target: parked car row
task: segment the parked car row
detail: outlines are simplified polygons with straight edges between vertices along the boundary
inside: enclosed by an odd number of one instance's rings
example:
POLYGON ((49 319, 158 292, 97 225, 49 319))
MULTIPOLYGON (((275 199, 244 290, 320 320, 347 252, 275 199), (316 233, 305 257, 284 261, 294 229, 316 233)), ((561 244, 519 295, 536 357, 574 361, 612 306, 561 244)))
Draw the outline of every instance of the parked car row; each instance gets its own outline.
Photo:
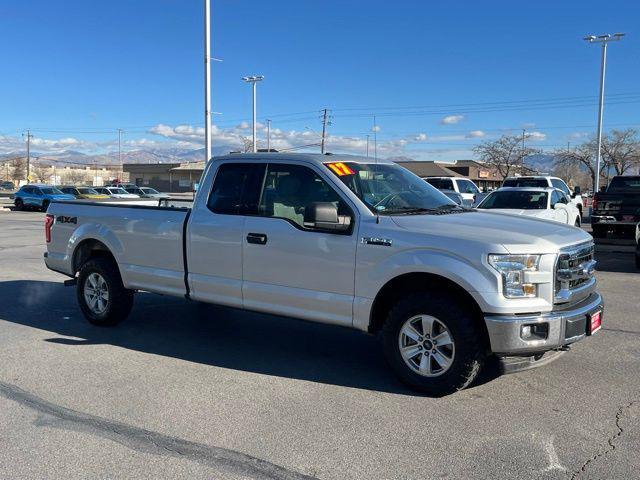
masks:
POLYGON ((580 194, 580 187, 576 187, 572 192, 563 180, 557 177, 543 176, 528 176, 524 177, 509 177, 504 180, 502 187, 489 193, 482 193, 470 179, 451 177, 424 177, 423 179, 446 195, 460 206, 469 208, 473 206, 480 209, 490 209, 496 213, 500 213, 521 215, 559 222, 579 227, 582 221, 583 200, 580 194))
POLYGON ((168 199, 169 195, 163 194, 152 188, 148 187, 139 187, 134 185, 114 186, 97 187, 75 186, 62 186, 58 187, 54 186, 38 184, 29 184, 21 187, 16 193, 14 197, 14 205, 17 210, 28 209, 38 209, 46 211, 50 203, 55 200, 73 200, 77 199, 86 200, 93 200, 97 201, 111 199, 168 199))

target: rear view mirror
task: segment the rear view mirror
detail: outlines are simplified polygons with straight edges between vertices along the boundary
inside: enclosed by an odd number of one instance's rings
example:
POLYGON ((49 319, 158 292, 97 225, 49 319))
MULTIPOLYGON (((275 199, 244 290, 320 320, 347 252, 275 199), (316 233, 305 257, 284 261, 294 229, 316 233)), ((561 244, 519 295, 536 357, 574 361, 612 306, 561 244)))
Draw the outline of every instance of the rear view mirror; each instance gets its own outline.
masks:
POLYGON ((304 227, 313 228, 321 230, 334 231, 346 231, 350 229, 351 223, 351 217, 344 215, 339 216, 337 206, 329 202, 315 202, 305 208, 304 217, 304 227))

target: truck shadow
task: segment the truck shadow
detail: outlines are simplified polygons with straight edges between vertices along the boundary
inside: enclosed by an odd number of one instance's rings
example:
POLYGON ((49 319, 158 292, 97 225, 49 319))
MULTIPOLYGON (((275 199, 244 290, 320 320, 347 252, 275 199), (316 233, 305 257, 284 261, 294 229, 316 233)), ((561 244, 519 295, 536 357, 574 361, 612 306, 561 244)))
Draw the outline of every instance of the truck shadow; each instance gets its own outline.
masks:
MULTIPOLYGON (((350 329, 190 302, 185 300, 146 293, 137 293, 133 311, 126 321, 114 328, 101 328, 90 325, 82 316, 76 304, 75 290, 54 282, 21 280, 0 283, 0 319, 55 333, 62 337, 47 338, 48 342, 70 346, 79 345, 106 344, 213 366, 363 389, 415 396, 416 392, 410 390, 397 381, 383 359, 381 346, 378 339, 350 329)), ((485 383, 497 376, 497 369, 489 368, 477 384, 485 383)))

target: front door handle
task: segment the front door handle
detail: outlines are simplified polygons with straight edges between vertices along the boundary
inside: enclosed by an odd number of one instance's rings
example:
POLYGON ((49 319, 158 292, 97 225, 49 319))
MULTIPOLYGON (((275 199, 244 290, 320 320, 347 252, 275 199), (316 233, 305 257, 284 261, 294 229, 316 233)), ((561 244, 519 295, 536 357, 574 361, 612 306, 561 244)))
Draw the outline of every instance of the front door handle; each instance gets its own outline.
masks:
POLYGON ((266 234, 258 233, 248 233, 246 238, 248 243, 254 244, 263 245, 267 243, 267 236, 266 234))

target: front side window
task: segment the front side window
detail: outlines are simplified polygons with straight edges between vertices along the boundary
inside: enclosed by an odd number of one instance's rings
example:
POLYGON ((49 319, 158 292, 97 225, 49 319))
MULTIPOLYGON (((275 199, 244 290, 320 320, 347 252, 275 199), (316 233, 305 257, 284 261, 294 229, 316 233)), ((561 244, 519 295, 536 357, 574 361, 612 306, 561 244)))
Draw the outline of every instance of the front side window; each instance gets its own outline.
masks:
POLYGON ((482 209, 496 209, 541 210, 547 208, 547 201, 548 197, 546 192, 532 191, 504 191, 500 190, 494 192, 489 195, 479 204, 477 208, 482 209))
POLYGON ((282 218, 304 228, 305 213, 313 203, 333 203, 338 211, 338 215, 350 215, 349 209, 334 189, 330 186, 317 174, 309 168, 301 165, 269 164, 267 170, 259 205, 259 215, 269 217, 282 218))
POLYGON ((53 195, 62 194, 62 192, 58 189, 56 188, 46 187, 40 189, 41 193, 45 195, 53 195))
POLYGON ((346 162, 334 162, 326 164, 327 168, 343 182, 371 211, 378 214, 391 215, 441 213, 451 210, 465 211, 445 195, 424 180, 397 164, 385 164, 346 162))
POLYGON ((570 191, 566 185, 562 180, 558 179, 551 179, 551 182, 553 187, 563 191, 565 194, 570 195, 570 191))

